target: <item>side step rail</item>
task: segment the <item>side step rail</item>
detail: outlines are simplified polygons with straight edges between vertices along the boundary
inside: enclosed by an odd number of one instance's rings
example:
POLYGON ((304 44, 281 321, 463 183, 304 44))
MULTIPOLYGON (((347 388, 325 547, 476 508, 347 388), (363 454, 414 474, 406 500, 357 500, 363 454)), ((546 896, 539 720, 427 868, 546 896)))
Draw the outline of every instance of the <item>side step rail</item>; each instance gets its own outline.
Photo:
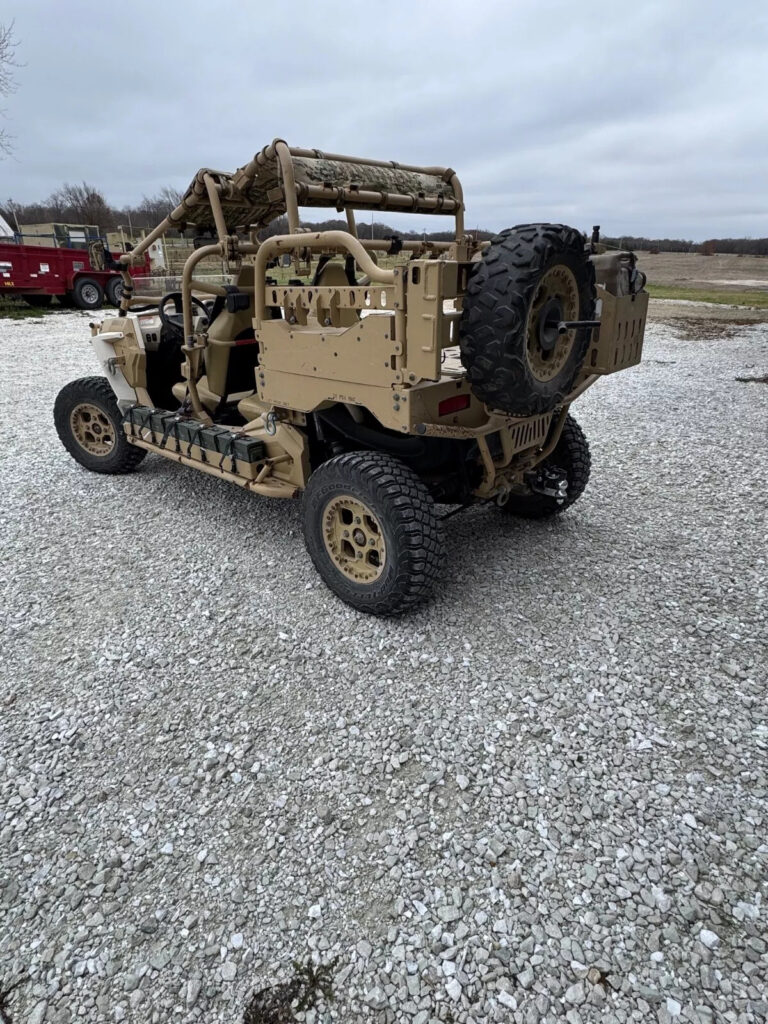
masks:
POLYGON ((299 490, 295 485, 272 476, 275 467, 291 459, 287 454, 269 458, 263 440, 222 427, 207 425, 168 411, 141 406, 133 406, 124 414, 123 427, 130 443, 164 457, 234 483, 245 488, 268 496, 289 498, 297 496, 299 490))

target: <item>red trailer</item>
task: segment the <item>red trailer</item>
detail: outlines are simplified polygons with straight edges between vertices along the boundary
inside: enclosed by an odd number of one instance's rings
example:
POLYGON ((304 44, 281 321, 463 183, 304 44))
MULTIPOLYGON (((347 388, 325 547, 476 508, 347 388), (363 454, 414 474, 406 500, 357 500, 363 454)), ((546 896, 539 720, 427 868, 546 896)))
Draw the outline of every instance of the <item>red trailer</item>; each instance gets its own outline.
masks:
MULTIPOLYGON (((110 254, 102 242, 91 243, 87 249, 54 248, 0 241, 0 294, 22 296, 32 307, 47 307, 56 295, 63 304, 87 310, 100 308, 105 300, 116 307, 119 303, 123 287, 116 259, 119 254, 110 254)), ((149 273, 149 260, 145 255, 145 265, 129 269, 132 275, 144 275, 149 273)))

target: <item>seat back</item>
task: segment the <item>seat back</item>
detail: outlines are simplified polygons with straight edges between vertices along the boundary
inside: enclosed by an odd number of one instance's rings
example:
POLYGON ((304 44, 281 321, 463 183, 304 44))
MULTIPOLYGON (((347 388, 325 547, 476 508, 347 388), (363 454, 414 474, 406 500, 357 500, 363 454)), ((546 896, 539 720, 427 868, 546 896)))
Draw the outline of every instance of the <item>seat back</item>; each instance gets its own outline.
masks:
MULTIPOLYGON (((328 262, 316 273, 313 284, 320 287, 325 286, 349 288, 350 282, 346 267, 337 262, 328 262)), ((359 311, 351 308, 342 308, 334 310, 334 326, 341 327, 351 327, 359 321, 359 311)))
MULTIPOLYGON (((255 390, 255 370, 258 360, 258 348, 253 329, 253 295, 251 291, 247 308, 230 313, 226 308, 216 315, 208 330, 208 343, 205 354, 205 362, 208 388, 215 394, 224 397, 230 394, 255 390)), ((236 288, 253 287, 254 269, 252 264, 243 264, 235 281, 236 288)))

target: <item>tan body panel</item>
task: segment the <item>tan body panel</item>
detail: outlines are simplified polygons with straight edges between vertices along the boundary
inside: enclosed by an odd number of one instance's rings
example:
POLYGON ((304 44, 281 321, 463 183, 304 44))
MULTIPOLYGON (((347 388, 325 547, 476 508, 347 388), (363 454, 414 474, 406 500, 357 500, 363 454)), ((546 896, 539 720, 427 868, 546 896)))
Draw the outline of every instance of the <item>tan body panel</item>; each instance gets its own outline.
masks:
MULTIPOLYGON (((347 329, 315 326, 300 330, 284 320, 263 320, 255 333, 261 347, 257 376, 259 396, 264 400, 280 404, 272 395, 271 376, 273 370, 309 380, 325 379, 335 392, 341 382, 372 384, 385 387, 401 382, 402 372, 394 367, 402 348, 393 338, 393 317, 377 314, 364 318, 347 329)), ((292 396, 290 407, 305 410, 316 407, 316 399, 309 405, 300 390, 292 396)))
POLYGON ((648 293, 643 292, 633 295, 615 296, 605 289, 598 286, 598 298, 602 300, 601 323, 585 362, 585 367, 590 373, 607 374, 619 371, 640 363, 641 358, 649 299, 648 293))
POLYGON ((445 301, 455 299, 458 294, 459 265, 455 262, 418 260, 409 263, 406 299, 407 347, 405 355, 405 373, 409 378, 412 374, 415 379, 438 380, 441 375, 441 357, 443 349, 455 343, 451 335, 451 324, 459 314, 446 312, 445 301))

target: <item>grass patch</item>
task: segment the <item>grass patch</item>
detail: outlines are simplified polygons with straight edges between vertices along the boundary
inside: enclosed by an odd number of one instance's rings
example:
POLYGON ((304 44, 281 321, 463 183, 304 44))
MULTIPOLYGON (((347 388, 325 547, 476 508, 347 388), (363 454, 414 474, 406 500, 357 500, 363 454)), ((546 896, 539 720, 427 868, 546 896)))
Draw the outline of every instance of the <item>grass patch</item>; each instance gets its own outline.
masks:
POLYGON ((26 303, 25 299, 7 296, 3 297, 0 296, 0 318, 11 319, 16 319, 39 318, 42 316, 62 311, 63 307, 55 302, 50 306, 46 308, 35 308, 26 303))
POLYGON ((722 291, 661 285, 647 284, 646 289, 652 298, 663 299, 678 299, 718 304, 748 306, 764 309, 768 309, 768 288, 764 291, 759 290, 739 291, 722 291))

